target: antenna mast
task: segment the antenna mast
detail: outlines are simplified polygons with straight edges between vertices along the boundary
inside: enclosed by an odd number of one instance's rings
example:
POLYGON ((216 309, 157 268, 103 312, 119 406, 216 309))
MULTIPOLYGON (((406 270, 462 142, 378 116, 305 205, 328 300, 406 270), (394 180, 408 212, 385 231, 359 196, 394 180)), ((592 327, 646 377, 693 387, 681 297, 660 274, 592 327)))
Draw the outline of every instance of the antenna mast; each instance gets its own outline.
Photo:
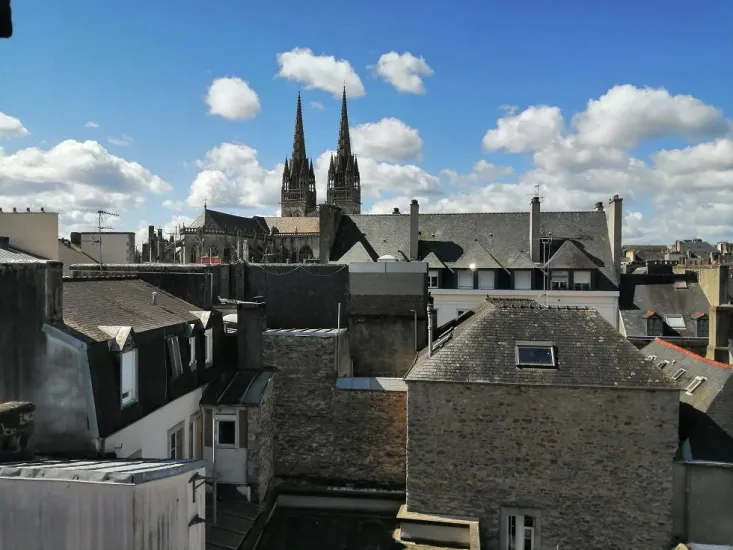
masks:
POLYGON ((102 250, 102 230, 107 229, 112 229, 112 227, 102 226, 102 219, 103 215, 107 215, 112 216, 119 217, 119 215, 115 213, 108 212, 101 209, 97 211, 98 217, 98 227, 97 225, 98 233, 99 257, 100 267, 103 263, 102 250))

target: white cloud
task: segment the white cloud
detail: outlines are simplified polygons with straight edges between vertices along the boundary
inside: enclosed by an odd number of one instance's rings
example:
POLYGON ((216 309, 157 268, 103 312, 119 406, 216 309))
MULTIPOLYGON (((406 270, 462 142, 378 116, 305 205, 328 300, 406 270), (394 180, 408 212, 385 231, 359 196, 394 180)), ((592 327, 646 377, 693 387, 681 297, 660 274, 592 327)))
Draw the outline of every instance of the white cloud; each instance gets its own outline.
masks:
POLYGON ((165 208, 178 211, 185 210, 187 206, 185 201, 177 200, 172 200, 163 200, 162 204, 165 208))
POLYGON ((399 119, 393 118, 385 118, 377 122, 362 124, 351 129, 351 136, 354 152, 361 156, 365 156, 380 161, 398 162, 419 159, 422 153, 423 141, 416 129, 412 128, 399 119))
POLYGON ((316 101, 311 101, 310 104, 313 108, 319 110, 323 110, 325 109, 324 105, 320 102, 316 101))
POLYGON ((247 120, 255 117, 260 112, 260 102, 257 94, 248 83, 239 78, 233 77, 215 79, 209 87, 206 98, 206 102, 209 109, 209 114, 217 115, 230 120, 247 120))
POLYGON ((21 137, 31 134, 23 125, 19 119, 0 112, 0 138, 21 137))
POLYGON ((134 142, 133 138, 132 138, 124 134, 119 137, 108 137, 107 140, 110 144, 118 146, 130 146, 134 142))
POLYGON ((169 184, 137 163, 112 154, 97 142, 66 140, 47 150, 34 147, 22 149, 11 155, 0 153, 0 204, 10 207, 18 205, 29 206, 33 209, 44 207, 47 211, 59 211, 62 234, 75 228, 87 230, 97 224, 96 209, 102 209, 120 213, 142 206, 149 194, 159 195, 172 190, 169 184))
POLYGON ((90 128, 95 129, 100 127, 101 126, 97 123, 93 121, 87 121, 85 124, 85 128, 90 128))
POLYGON ((496 128, 489 130, 483 138, 483 146, 486 151, 492 151, 503 150, 514 153, 540 149, 548 145, 560 137, 564 126, 563 117, 559 108, 543 105, 530 107, 518 114, 511 111, 497 121, 496 128))
POLYGON ((297 81, 305 85, 306 89, 319 89, 330 93, 335 97, 340 97, 345 84, 348 97, 361 97, 366 93, 361 79, 352 66, 347 60, 339 59, 331 55, 315 55, 311 49, 305 48, 296 48, 290 51, 277 54, 277 61, 280 68, 277 76, 290 80, 297 81))
POLYGON ((399 55, 396 51, 391 51, 381 56, 378 61, 375 68, 378 75, 391 84, 399 91, 404 93, 423 94, 425 91, 423 84, 423 78, 434 74, 433 70, 427 63, 423 57, 417 57, 408 52, 399 55))
POLYGON ((473 185, 490 182, 497 179, 513 174, 514 170, 511 167, 499 166, 482 159, 473 165, 471 172, 465 174, 461 174, 451 169, 445 169, 441 170, 440 174, 445 177, 450 185, 458 186, 473 185))

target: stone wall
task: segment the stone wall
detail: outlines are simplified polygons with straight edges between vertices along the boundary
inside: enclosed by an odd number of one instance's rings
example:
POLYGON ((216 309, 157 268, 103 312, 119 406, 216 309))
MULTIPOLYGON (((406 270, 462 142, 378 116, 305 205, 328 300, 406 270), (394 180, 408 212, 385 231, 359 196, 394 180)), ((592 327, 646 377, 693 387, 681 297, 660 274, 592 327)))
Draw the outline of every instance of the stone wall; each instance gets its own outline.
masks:
POLYGON ((253 498, 255 502, 263 502, 272 481, 274 466, 274 401, 273 380, 271 380, 264 394, 260 407, 252 407, 248 409, 248 441, 247 480, 254 480, 254 487, 253 498))
POLYGON ((673 391, 654 391, 454 384, 408 381, 407 503, 409 511, 478 517, 480 521, 482 549, 499 550, 501 508, 532 508, 540 511, 540 549, 560 548, 629 548, 651 550, 667 548, 672 536, 672 464, 677 441, 678 393, 673 391))
POLYGON ((348 322, 350 344, 354 365, 353 375, 359 377, 403 377, 411 367, 416 357, 415 342, 415 325, 417 321, 417 343, 420 348, 424 347, 426 338, 426 320, 407 317, 380 317, 351 315, 348 322))
POLYGON ((274 366, 277 370, 274 379, 275 404, 275 475, 282 484, 302 483, 404 488, 405 476, 406 392, 336 390, 335 352, 336 337, 277 335, 265 333, 264 338, 264 364, 274 366))

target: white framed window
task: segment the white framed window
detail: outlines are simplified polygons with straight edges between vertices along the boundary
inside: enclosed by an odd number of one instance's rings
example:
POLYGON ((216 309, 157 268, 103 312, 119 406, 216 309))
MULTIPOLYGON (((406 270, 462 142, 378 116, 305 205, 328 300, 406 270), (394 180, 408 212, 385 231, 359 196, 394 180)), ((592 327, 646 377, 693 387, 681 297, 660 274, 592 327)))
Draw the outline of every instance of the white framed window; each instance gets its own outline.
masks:
POLYGON ((573 290, 580 291, 589 291, 591 288, 591 271, 573 271, 573 290))
POLYGON ((458 289, 474 289, 474 272, 470 269, 457 270, 458 275, 457 286, 458 289))
POLYGON ((168 431, 168 457, 172 459, 184 459, 184 422, 181 422, 169 430, 168 431))
POLYGON ((138 395, 138 356, 137 349, 122 353, 120 363, 121 377, 121 402, 122 408, 137 401, 138 395))
POLYGON ((188 454, 190 459, 198 460, 202 458, 203 454, 203 443, 202 439, 203 433, 203 420, 200 412, 196 412, 190 418, 188 436, 188 454))
POLYGON ((532 286, 532 272, 528 270, 518 270, 514 272, 514 289, 519 290, 531 290, 532 286))
POLYGON ((236 416, 219 416, 217 419, 217 442, 216 440, 217 447, 237 447, 237 431, 236 416))
POLYGON ((510 514, 505 517, 504 524, 505 534, 504 532, 504 543, 501 550, 537 550, 540 548, 537 534, 538 520, 534 515, 510 514))
POLYGON ((428 288, 439 288, 439 270, 428 270, 428 288))
POLYGON ((515 353, 516 365, 519 367, 551 368, 557 366, 555 351, 555 346, 549 342, 517 342, 515 348, 515 353))
POLYGON ((182 361, 181 356, 179 339, 176 337, 172 337, 167 340, 171 369, 171 374, 172 378, 178 378, 183 372, 182 361))
POLYGON ((190 356, 189 361, 189 366, 191 370, 195 370, 197 365, 196 346, 196 337, 191 335, 188 339, 190 356))
POLYGON ((674 329, 682 329, 686 328, 685 320, 682 315, 675 314, 673 315, 665 315, 665 321, 668 326, 674 329))
POLYGON ((551 271, 551 290, 568 290, 568 271, 551 271))
POLYGON ((213 363, 214 348, 213 341, 213 329, 210 328, 205 331, 205 366, 208 367, 212 365, 213 363))
POLYGON ((495 272, 492 270, 480 270, 478 273, 478 289, 495 289, 495 272))

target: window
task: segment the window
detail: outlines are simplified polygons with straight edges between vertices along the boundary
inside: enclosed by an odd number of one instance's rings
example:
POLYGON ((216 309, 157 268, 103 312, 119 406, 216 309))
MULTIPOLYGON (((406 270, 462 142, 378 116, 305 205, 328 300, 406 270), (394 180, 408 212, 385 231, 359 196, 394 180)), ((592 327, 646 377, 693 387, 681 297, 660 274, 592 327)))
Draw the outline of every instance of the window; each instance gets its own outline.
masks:
POLYGON ((236 446, 236 422, 233 418, 232 420, 219 418, 218 423, 218 431, 217 446, 236 446))
POLYGON ((527 270, 528 271, 514 271, 514 289, 521 290, 530 290, 532 287, 532 272, 527 270))
POLYGON ((672 375, 673 380, 677 380, 687 371, 684 369, 680 369, 676 371, 673 376, 672 375))
POLYGON ((208 367, 213 364, 213 353, 214 349, 213 342, 213 329, 210 328, 205 331, 205 366, 208 367))
POLYGON ((657 368, 662 369, 670 362, 666 360, 661 360, 656 366, 657 368))
POLYGON ((684 318, 680 315, 665 315, 665 321, 668 326, 674 329, 682 329, 686 328, 684 318))
POLYGON ((179 341, 177 337, 172 337, 167 340, 168 346, 171 370, 171 377, 176 378, 183 373, 179 341))
POLYGON ((580 291, 589 291, 591 288, 591 271, 575 271, 573 274, 573 290, 580 291))
POLYGON ((551 290, 568 290, 568 271, 551 271, 551 290))
POLYGON ((474 289, 474 272, 471 270, 464 270, 458 270, 458 276, 457 289, 474 289))
POLYGON ((184 435, 184 422, 182 422, 177 425, 168 431, 168 457, 172 459, 184 459, 183 453, 184 445, 183 439, 184 435))
POLYGON ((121 406, 126 406, 137 401, 137 393, 138 389, 137 380, 137 358, 138 360, 137 350, 132 350, 122 354, 121 359, 121 406))
POLYGON ((505 543, 502 550, 516 550, 521 548, 524 550, 539 550, 539 545, 537 539, 536 532, 537 522, 535 517, 530 515, 507 515, 505 523, 506 528, 505 535, 505 543))
POLYGON ((692 395, 695 390, 706 380, 706 378, 701 376, 696 376, 692 382, 687 386, 686 390, 686 394, 688 395, 692 395))
POLYGON ((526 343, 517 343, 515 350, 516 360, 517 367, 556 367, 554 344, 549 343, 531 342, 526 343))
POLYGON ((491 270, 482 270, 478 272, 478 289, 495 289, 495 272, 491 270))
POLYGON ((675 281, 674 286, 675 289, 686 289, 688 288, 687 281, 683 280, 679 280, 681 281, 675 281))
POLYGON ((195 370, 197 365, 196 346, 196 337, 194 336, 188 337, 190 354, 189 362, 189 366, 191 370, 195 370))
POLYGON ((662 336, 663 332, 663 326, 662 319, 656 315, 647 318, 647 336, 662 336))
POLYGON ((696 336, 701 338, 706 337, 704 338, 709 338, 709 317, 701 317, 696 320, 696 336))
POLYGON ((431 288, 439 288, 439 271, 437 270, 429 270, 428 275, 428 287, 431 288))

